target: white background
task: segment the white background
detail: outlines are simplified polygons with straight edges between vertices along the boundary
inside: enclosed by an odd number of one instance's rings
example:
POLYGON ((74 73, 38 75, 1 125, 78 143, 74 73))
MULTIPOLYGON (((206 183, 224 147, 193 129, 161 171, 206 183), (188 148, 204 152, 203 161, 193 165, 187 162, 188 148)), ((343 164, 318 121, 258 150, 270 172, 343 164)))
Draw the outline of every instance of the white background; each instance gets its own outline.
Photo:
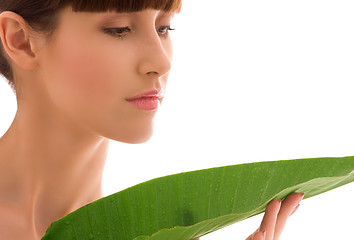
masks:
MULTIPOLYGON (((185 171, 249 162, 316 157, 345 156, 354 155, 354 18, 352 1, 337 0, 257 1, 198 0, 188 1, 184 0, 182 13, 176 17, 174 27, 178 30, 172 34, 175 54, 166 98, 156 118, 155 135, 147 144, 135 145, 112 142, 104 175, 104 194, 108 195, 149 179, 185 171)), ((291 217, 282 236, 284 240, 305 239, 353 239, 354 184, 350 184, 304 201, 297 213, 291 217)), ((244 239, 258 227, 262 217, 260 215, 207 235, 202 239, 244 239)), ((0 136, 4 133, 10 124, 16 110, 15 98, 5 81, 0 81, 0 136)))

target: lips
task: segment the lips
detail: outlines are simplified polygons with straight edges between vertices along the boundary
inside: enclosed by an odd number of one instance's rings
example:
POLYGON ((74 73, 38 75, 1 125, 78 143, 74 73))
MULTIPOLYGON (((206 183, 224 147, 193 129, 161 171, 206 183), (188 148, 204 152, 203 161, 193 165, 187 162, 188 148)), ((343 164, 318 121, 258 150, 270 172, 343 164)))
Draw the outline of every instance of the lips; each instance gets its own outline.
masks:
POLYGON ((159 90, 155 89, 147 90, 133 97, 127 98, 126 100, 131 104, 138 108, 138 109, 150 111, 153 110, 157 110, 160 104, 160 98, 161 100, 164 96, 164 89, 162 88, 159 90))

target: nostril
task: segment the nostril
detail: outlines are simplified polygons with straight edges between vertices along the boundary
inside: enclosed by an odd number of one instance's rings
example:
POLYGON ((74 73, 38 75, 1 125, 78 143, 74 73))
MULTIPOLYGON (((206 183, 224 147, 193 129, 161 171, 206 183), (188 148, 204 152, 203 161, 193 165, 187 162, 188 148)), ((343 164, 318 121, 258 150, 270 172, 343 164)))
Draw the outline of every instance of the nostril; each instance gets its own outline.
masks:
POLYGON ((152 71, 150 72, 148 72, 147 75, 157 75, 158 73, 159 72, 152 71))

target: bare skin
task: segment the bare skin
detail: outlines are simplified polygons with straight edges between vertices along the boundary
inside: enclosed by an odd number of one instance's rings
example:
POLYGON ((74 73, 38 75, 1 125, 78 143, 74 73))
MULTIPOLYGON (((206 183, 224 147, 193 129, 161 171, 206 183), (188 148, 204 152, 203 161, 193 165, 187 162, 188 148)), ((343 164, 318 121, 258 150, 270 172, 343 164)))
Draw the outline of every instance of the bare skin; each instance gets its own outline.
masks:
MULTIPOLYGON (((296 212, 303 197, 303 193, 293 193, 286 197, 282 202, 279 200, 273 200, 267 205, 263 219, 259 228, 255 232, 248 236, 246 240, 279 240, 281 234, 284 229, 286 222, 290 216, 296 212)), ((199 239, 194 240, 200 240, 199 239)))
MULTIPOLYGON (((170 25, 173 14, 155 10, 147 10, 129 14, 99 13, 75 13, 69 7, 62 12, 61 22, 52 39, 48 42, 40 35, 31 30, 20 16, 12 12, 3 12, 0 16, 0 36, 14 72, 17 94, 18 110, 12 124, 0 141, 0 239, 36 240, 41 238, 51 223, 84 205, 103 197, 102 190, 102 176, 110 139, 130 143, 143 143, 151 137, 153 130, 153 121, 156 111, 143 111, 128 103, 126 99, 149 89, 165 89, 171 65, 172 53, 172 46, 168 33, 161 27, 170 25), (102 28, 120 28, 130 26, 132 32, 125 32, 118 38, 103 32, 102 28)), ((284 204, 279 214, 275 230, 269 226, 274 223, 275 204, 270 204, 268 213, 264 216, 274 216, 265 219, 260 229, 267 231, 267 240, 276 238, 285 223, 289 210, 294 207, 293 200, 288 204, 284 204)), ((256 233, 252 239, 256 239, 261 233, 256 233)))
POLYGON ((0 238, 11 239, 39 239, 52 222, 80 207, 102 197, 102 175, 107 153, 109 139, 132 143, 144 142, 151 137, 154 116, 157 111, 143 111, 128 103, 125 99, 136 95, 144 90, 165 88, 171 64, 172 48, 170 39, 157 32, 156 27, 170 25, 171 15, 161 11, 149 10, 137 13, 116 15, 112 13, 76 13, 66 10, 63 14, 62 21, 52 41, 45 43, 41 37, 31 33, 20 16, 10 12, 4 12, 0 18, 0 33, 5 49, 11 59, 16 78, 18 110, 12 125, 0 141, 0 189, 1 193, 0 198, 0 238), (101 28, 125 27, 127 25, 139 26, 134 29, 134 33, 126 33, 124 40, 104 33, 101 28))
POLYGON ((291 194, 282 202, 279 200, 273 200, 267 205, 265 213, 262 222, 260 226, 254 233, 249 236, 246 240, 276 240, 280 239, 280 236, 285 226, 286 222, 291 215, 295 213, 298 208, 301 201, 303 197, 303 193, 295 193, 291 194))

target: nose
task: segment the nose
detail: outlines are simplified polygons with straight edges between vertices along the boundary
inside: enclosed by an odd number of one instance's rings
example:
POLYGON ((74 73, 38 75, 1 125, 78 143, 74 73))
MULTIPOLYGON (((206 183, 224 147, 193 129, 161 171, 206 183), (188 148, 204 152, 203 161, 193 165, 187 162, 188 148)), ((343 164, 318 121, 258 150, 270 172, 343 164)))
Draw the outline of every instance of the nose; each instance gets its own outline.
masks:
POLYGON ((144 39, 141 43, 141 47, 139 49, 140 60, 138 66, 138 73, 147 76, 152 76, 155 78, 159 78, 163 76, 169 72, 171 68, 172 49, 172 45, 169 39, 162 39, 156 34, 150 34, 149 36, 145 35, 144 39))

